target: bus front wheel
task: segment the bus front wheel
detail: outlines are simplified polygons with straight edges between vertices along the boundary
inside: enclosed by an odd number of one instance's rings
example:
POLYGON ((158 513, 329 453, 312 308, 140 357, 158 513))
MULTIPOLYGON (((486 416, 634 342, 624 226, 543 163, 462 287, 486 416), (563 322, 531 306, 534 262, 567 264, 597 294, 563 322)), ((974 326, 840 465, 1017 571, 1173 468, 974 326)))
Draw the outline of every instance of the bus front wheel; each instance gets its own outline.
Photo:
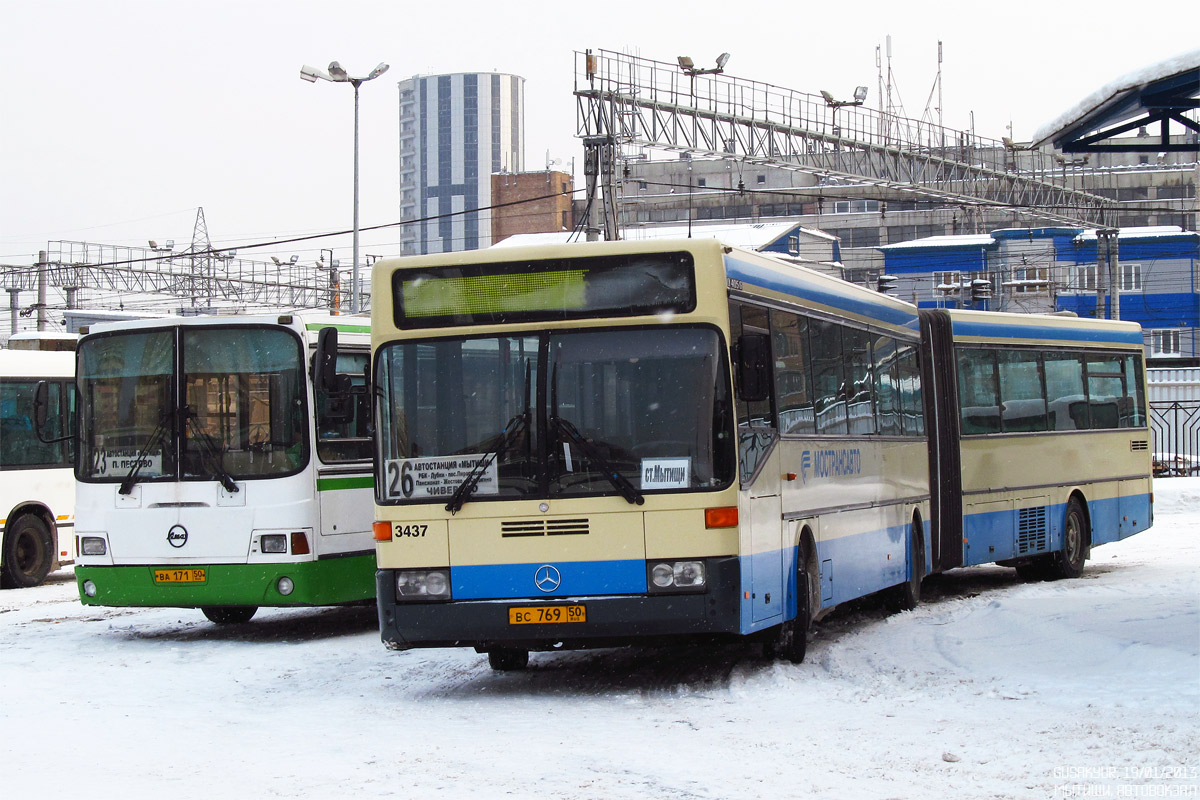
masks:
POLYGON ((202 612, 207 619, 217 625, 240 624, 249 622, 258 610, 255 606, 210 606, 201 608, 202 612))
POLYGON ((802 540, 799 550, 796 581, 797 608, 796 617, 781 624, 776 630, 773 639, 768 646, 776 657, 797 664, 804 662, 807 649, 807 640, 813 614, 813 592, 819 584, 814 560, 810 554, 810 549, 806 540, 802 540))
POLYGON ((526 669, 528 665, 529 655, 527 650, 512 648, 496 648, 488 651, 489 666, 496 671, 517 671, 526 669))
POLYGON ((0 580, 5 588, 27 588, 40 585, 49 573, 54 563, 54 542, 50 531, 44 521, 32 514, 23 514, 7 526, 3 542, 3 568, 0 572, 0 580))

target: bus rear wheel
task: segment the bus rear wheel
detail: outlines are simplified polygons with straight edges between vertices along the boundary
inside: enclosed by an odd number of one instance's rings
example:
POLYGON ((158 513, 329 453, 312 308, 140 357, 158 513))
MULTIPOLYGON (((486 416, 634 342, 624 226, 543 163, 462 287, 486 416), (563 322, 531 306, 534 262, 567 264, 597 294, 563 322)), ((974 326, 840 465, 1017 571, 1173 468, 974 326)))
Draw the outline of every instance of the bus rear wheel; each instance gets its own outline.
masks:
POLYGON ((210 606, 201 608, 202 612, 207 619, 217 625, 242 624, 250 621, 257 611, 257 607, 251 606, 210 606))
POLYGON ((526 669, 528 665, 529 655, 527 650, 512 648, 496 648, 488 651, 488 659, 491 669, 497 671, 517 671, 526 669))
POLYGON ((41 519, 31 514, 23 514, 6 527, 3 544, 3 568, 0 572, 0 580, 5 588, 28 588, 41 584, 52 569, 54 558, 54 541, 49 529, 41 519))
POLYGON ((1089 548, 1089 537, 1087 527, 1087 519, 1082 505, 1077 497, 1072 497, 1067 505, 1064 529, 1063 548, 1050 556, 1045 567, 1045 575, 1048 580, 1077 578, 1082 575, 1089 548))

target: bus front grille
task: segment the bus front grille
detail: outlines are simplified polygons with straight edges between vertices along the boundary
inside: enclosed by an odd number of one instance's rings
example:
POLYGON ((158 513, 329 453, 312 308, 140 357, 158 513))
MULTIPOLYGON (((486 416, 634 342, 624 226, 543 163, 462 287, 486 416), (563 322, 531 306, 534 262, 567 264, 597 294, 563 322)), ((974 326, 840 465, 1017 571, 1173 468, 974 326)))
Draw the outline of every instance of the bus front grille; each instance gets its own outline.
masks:
POLYGON ((588 518, 578 518, 574 519, 546 519, 501 521, 501 536, 507 538, 536 536, 585 535, 590 534, 590 527, 588 518))

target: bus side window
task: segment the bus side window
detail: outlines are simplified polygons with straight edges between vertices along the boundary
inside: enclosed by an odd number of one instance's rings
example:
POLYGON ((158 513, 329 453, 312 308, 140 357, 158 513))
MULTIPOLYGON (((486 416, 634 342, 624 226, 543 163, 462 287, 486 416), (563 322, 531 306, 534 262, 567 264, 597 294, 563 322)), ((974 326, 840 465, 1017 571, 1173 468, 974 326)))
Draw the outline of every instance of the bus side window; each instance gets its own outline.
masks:
POLYGON ((812 381, 809 359, 808 319, 793 313, 772 309, 771 314, 772 342, 775 361, 775 387, 778 410, 780 433, 802 434, 815 432, 815 418, 811 391, 812 381))
POLYGON ((910 345, 906 345, 900 348, 898 362, 898 382, 900 394, 903 433, 907 436, 925 436, 925 424, 920 365, 917 347, 910 345))
POLYGON ((999 392, 995 352, 979 348, 965 348, 958 351, 958 365, 959 393, 961 412, 961 433, 965 435, 996 433, 1001 431, 999 392))

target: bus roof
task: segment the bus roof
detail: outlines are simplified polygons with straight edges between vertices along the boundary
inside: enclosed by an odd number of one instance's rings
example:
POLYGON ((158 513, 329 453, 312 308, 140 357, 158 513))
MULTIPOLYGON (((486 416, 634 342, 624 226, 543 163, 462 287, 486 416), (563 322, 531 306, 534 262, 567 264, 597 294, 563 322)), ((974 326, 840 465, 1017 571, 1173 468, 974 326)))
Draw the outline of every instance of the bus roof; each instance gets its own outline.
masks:
POLYGON ((1136 322, 1085 318, 1069 315, 1016 313, 968 310, 946 310, 952 320, 954 339, 963 342, 990 343, 1002 340, 1008 343, 1018 343, 1043 346, 1110 346, 1143 347, 1142 327, 1136 322))
POLYGON ((916 333, 918 310, 910 304, 771 255, 728 245, 714 239, 650 239, 650 240, 519 246, 378 260, 374 266, 373 279, 379 286, 387 285, 392 273, 398 270, 560 258, 581 258, 607 254, 687 251, 708 260, 722 258, 728 278, 740 282, 740 290, 759 297, 797 303, 840 317, 916 333))
POLYGON ((299 328, 313 333, 324 327, 334 327, 344 333, 369 335, 370 329, 370 317, 365 315, 333 315, 318 311, 282 311, 274 314, 232 315, 227 316, 221 315, 185 317, 177 316, 160 318, 116 321, 95 324, 88 328, 87 335, 100 333, 170 327, 189 327, 254 324, 274 325, 281 324, 299 328))
POLYGON ((42 378, 73 377, 75 373, 75 354, 71 352, 12 350, 0 350, 0 378, 42 378))

